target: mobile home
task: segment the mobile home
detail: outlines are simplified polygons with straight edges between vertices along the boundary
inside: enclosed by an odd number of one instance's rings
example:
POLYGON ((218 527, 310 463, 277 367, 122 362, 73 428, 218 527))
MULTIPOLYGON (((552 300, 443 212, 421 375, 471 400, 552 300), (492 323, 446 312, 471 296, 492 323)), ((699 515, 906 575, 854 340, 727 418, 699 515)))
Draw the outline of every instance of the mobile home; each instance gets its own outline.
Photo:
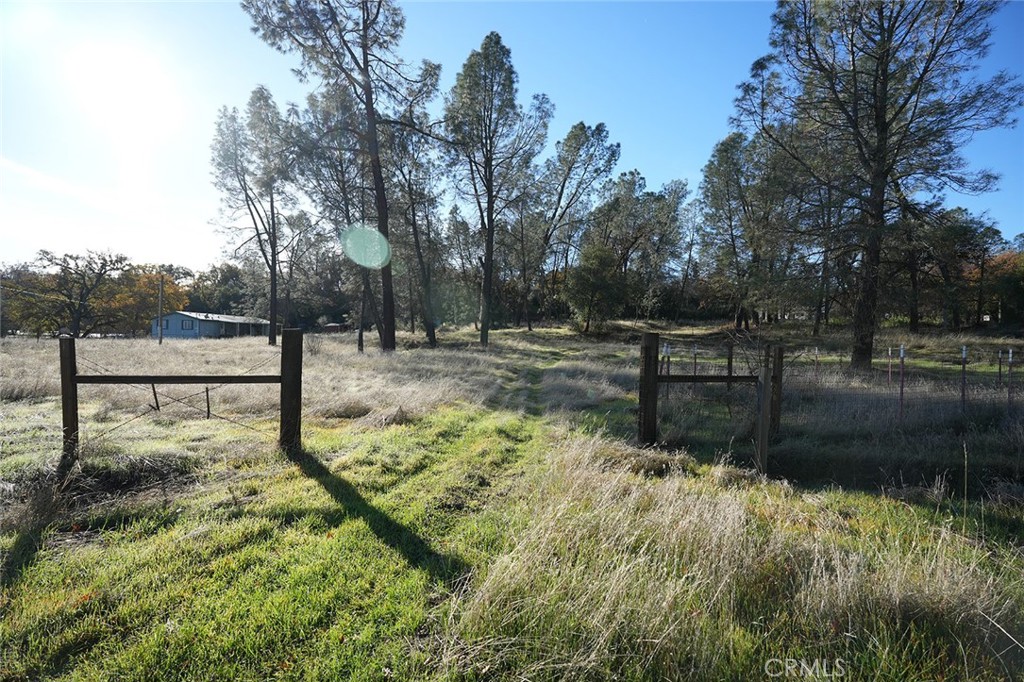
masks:
MULTIPOLYGON (((265 336, 269 334, 269 320, 253 317, 177 311, 166 314, 162 317, 163 338, 228 338, 242 336, 265 336)), ((151 322, 152 338, 158 338, 160 318, 153 318, 151 322)))

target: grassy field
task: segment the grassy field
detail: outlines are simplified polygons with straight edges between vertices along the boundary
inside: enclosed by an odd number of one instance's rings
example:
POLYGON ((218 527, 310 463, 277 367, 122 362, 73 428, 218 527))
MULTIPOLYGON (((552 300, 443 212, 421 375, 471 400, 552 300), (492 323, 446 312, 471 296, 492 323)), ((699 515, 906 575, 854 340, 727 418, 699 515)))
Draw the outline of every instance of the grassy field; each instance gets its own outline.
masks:
MULTIPOLYGON (((487 351, 472 345, 470 332, 449 333, 443 349, 357 354, 348 336, 308 343, 304 366, 304 451, 289 458, 276 449, 276 386, 226 386, 211 391, 212 420, 199 386, 162 387, 158 412, 149 387, 82 386, 82 459, 68 481, 52 480, 60 445, 56 342, 15 339, 0 344, 0 564, 0 680, 771 680, 786 670, 849 680, 1012 680, 1024 677, 1024 499, 1020 479, 1007 479, 1001 467, 1024 449, 1013 422, 994 422, 974 435, 947 423, 920 452, 964 452, 987 488, 965 497, 954 478, 854 490, 799 477, 762 479, 745 469, 748 399, 672 394, 662 413, 665 447, 635 448, 637 344, 630 328, 595 343, 557 329, 497 331, 487 351)), ((87 340, 78 342, 80 372, 229 373, 276 371, 277 351, 256 339, 186 342, 87 340)), ((858 458, 868 442, 874 457, 899 457, 918 436, 900 428, 844 440, 835 419, 809 411, 792 451, 832 462, 858 458)), ((666 329, 677 344, 721 342, 719 329, 666 329)), ((807 401, 794 394, 790 414, 807 401)))

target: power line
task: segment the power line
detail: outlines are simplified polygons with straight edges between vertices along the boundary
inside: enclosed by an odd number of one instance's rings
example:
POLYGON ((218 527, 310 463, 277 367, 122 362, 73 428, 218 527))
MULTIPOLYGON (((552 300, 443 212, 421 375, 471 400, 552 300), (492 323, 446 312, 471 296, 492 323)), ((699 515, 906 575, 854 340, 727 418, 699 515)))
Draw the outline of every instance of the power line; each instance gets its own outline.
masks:
POLYGON ((9 290, 15 292, 29 296, 39 298, 41 298, 58 301, 65 303, 69 302, 68 298, 34 292, 14 287, 8 287, 9 290))

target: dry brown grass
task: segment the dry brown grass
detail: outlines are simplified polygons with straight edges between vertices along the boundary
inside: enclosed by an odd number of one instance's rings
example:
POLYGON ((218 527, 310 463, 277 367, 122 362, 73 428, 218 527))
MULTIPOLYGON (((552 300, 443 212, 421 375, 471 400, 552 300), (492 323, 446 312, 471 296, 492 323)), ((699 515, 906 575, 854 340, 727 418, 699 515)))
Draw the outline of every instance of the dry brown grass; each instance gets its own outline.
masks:
MULTIPOLYGON (((544 430, 546 440, 535 461, 517 475, 514 493, 495 501, 484 522, 465 518, 466 533, 495 538, 477 572, 451 605, 440 654, 455 679, 705 679, 761 679, 765 660, 784 656, 848 658, 879 679, 998 678, 1008 644, 998 628, 1018 634, 1024 626, 1024 556, 955 529, 963 525, 932 519, 904 502, 831 491, 808 493, 720 463, 702 469, 686 456, 581 434, 571 413, 631 396, 635 385, 636 344, 593 343, 546 331, 536 334, 501 332, 487 351, 467 343, 431 350, 356 353, 351 337, 323 337, 304 359, 304 413, 320 426, 347 419, 357 423, 344 437, 377 439, 376 428, 413 421, 449 402, 561 414, 563 421, 509 415, 509 421, 544 430)), ((183 465, 198 458, 223 457, 225 477, 252 460, 252 491, 278 475, 260 469, 259 449, 240 427, 191 419, 197 410, 167 401, 159 415, 148 414, 117 434, 125 440, 89 439, 83 446, 83 475, 123 477, 126 488, 189 473, 183 465)), ((0 381, 15 399, 4 399, 0 479, 15 466, 5 461, 59 450, 57 344, 19 340, 3 343, 0 381)), ((196 373, 275 373, 279 350, 257 338, 220 341, 167 341, 86 340, 79 342, 81 372, 196 373)), ((153 400, 149 388, 83 386, 83 425, 88 435, 117 427, 153 400)), ((267 432, 265 453, 273 451, 277 387, 229 386, 213 391, 214 410, 267 432)), ((1006 488, 998 503, 1016 513, 1017 488, 1006 488)), ((745 407, 715 403, 736 422, 746 419, 745 407)), ((178 397, 202 388, 189 386, 160 389, 178 397)), ((375 468, 375 450, 368 446, 360 456, 375 468)), ((1010 433, 1021 442, 1024 428, 1010 433)))
MULTIPOLYGON (((457 339, 438 349, 417 348, 385 354, 373 349, 358 353, 352 335, 307 336, 316 341, 304 346, 303 413, 307 418, 329 424, 341 420, 357 420, 363 427, 378 428, 416 419, 441 405, 457 403, 506 407, 518 410, 572 406, 570 397, 540 392, 543 376, 529 369, 539 363, 557 364, 562 354, 534 338, 521 338, 513 334, 496 339, 489 350, 457 339)), ((88 454, 91 441, 120 443, 123 449, 181 449, 194 440, 207 449, 218 450, 208 442, 217 436, 217 426, 203 425, 207 400, 202 385, 157 385, 160 409, 157 413, 151 386, 79 385, 83 453, 88 454)), ((59 365, 57 340, 8 339, 0 347, 1 414, 5 417, 0 433, 0 480, 30 463, 37 469, 51 465, 60 449, 59 365)), ((221 340, 166 340, 161 346, 149 339, 76 339, 79 374, 277 374, 281 349, 268 346, 262 337, 221 340)), ((210 387, 211 412, 259 432, 256 439, 273 443, 279 400, 278 386, 272 385, 214 385, 210 387)), ((599 401, 610 393, 600 368, 591 371, 599 401)), ((594 389, 579 384, 574 399, 592 403, 594 389)))
MULTIPOLYGON (((399 407, 408 414, 420 414, 437 404, 461 400, 477 404, 493 398, 500 387, 493 379, 503 357, 473 350, 399 351, 387 355, 372 350, 360 355, 346 337, 317 337, 318 351, 304 357, 304 403, 312 415, 331 417, 352 417, 399 407)), ((258 338, 219 340, 165 340, 161 346, 151 340, 81 339, 76 341, 79 374, 273 374, 279 370, 279 349, 258 338)), ((10 401, 59 397, 60 389, 57 341, 51 340, 10 339, 0 347, 0 399, 10 401)), ((275 386, 233 385, 215 388, 214 398, 218 408, 234 414, 270 414, 276 409, 278 397, 275 386)), ((129 410, 153 402, 148 387, 93 385, 80 387, 80 401, 99 404, 100 419, 113 410, 129 410)), ((157 391, 178 398, 203 391, 201 387, 160 386, 157 391)), ((203 400, 189 401, 205 408, 203 400)))

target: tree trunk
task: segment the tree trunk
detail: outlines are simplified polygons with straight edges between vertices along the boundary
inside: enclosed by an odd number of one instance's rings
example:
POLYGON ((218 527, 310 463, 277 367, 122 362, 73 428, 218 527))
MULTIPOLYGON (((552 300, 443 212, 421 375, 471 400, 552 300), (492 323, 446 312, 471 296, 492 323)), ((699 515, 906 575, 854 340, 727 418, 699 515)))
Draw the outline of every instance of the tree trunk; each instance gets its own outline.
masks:
POLYGON ((528 290, 524 300, 523 313, 525 316, 528 331, 533 331, 529 307, 530 293, 528 290))
POLYGON ((410 334, 415 335, 415 314, 416 312, 415 299, 413 287, 413 278, 410 272, 407 276, 408 299, 409 303, 409 324, 410 334))
POLYGON ((858 370, 870 370, 872 363, 873 345, 876 328, 876 319, 879 273, 881 257, 881 229, 877 222, 870 229, 863 253, 862 269, 858 294, 855 304, 853 316, 853 348, 851 358, 851 368, 858 370))
POLYGON ((270 274, 270 310, 269 317, 270 321, 268 333, 268 345, 276 345, 278 312, 277 291, 278 286, 276 249, 271 255, 272 268, 270 274))
POLYGON ((975 326, 980 326, 983 321, 984 297, 984 280, 985 270, 984 272, 985 260, 983 256, 979 263, 979 269, 978 292, 976 307, 975 322, 975 326))
POLYGON ((357 338, 357 349, 359 353, 364 353, 364 328, 367 303, 368 290, 364 282, 362 290, 358 331, 357 338))
POLYGON ((480 317, 480 342, 482 346, 487 346, 489 342, 489 333, 491 325, 493 286, 494 252, 494 236, 495 231, 494 218, 494 198, 489 190, 487 200, 485 234, 485 250, 483 262, 480 317))
POLYGON ((272 346, 276 345, 277 333, 278 305, 277 298, 278 276, 277 219, 273 191, 271 191, 269 200, 270 212, 270 234, 268 234, 269 256, 270 293, 269 310, 268 344, 272 346))
POLYGON ((382 325, 375 298, 373 294, 369 276, 368 268, 362 267, 360 268, 365 295, 364 306, 368 303, 371 311, 371 315, 383 350, 382 325))
POLYGON ((909 331, 916 334, 920 329, 920 286, 919 273, 915 267, 910 273, 909 331))
POLYGON ((820 333, 822 320, 823 320, 825 303, 829 273, 827 251, 823 253, 822 262, 822 267, 819 290, 819 294, 815 310, 812 336, 818 337, 820 333))
POLYGON ((691 236, 691 239, 688 248, 687 258, 681 283, 681 296, 684 302, 685 300, 689 282, 693 257, 693 253, 695 242, 695 237, 691 236))
MULTIPOLYGON (((361 70, 361 81, 366 127, 366 138, 374 189, 378 231, 386 240, 389 236, 389 210, 381 163, 376 113, 369 69, 368 40, 365 35, 366 27, 364 23, 363 50, 363 62, 361 70)), ((392 271, 390 262, 381 268, 382 306, 379 330, 382 351, 393 351, 396 347, 395 308, 392 271)))
MULTIPOLYGON (((433 348, 437 346, 431 275, 422 248, 417 221, 415 215, 415 209, 413 209, 412 217, 410 226, 412 231, 415 252, 420 273, 422 291, 421 298, 425 331, 429 346, 433 348)), ((429 208, 427 218, 427 228, 429 236, 429 208)), ((410 201, 412 195, 410 187, 410 201)))

